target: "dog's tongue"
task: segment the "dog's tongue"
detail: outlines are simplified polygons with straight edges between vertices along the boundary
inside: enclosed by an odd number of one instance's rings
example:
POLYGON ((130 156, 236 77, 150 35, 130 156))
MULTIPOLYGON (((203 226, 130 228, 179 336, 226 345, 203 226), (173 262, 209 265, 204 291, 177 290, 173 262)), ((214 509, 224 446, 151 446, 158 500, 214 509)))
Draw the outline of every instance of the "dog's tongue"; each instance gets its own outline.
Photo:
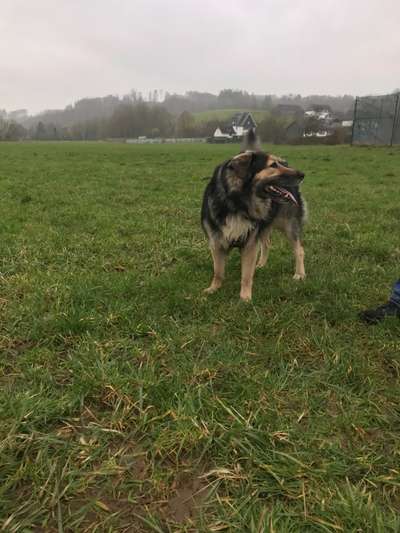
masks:
POLYGON ((298 205, 298 203, 296 199, 292 193, 286 189, 278 186, 272 186, 272 184, 269 188, 274 192, 285 199, 286 200, 290 201, 296 205, 298 205))

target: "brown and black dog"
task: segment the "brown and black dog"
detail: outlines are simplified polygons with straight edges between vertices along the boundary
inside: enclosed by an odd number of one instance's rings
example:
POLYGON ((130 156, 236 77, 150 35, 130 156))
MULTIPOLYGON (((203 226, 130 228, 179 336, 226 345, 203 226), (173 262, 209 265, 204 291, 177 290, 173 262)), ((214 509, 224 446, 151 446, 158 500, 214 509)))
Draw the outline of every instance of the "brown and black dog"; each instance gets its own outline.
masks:
MULTIPOLYGON (((271 231, 276 228, 284 232, 292 244, 295 257, 295 270, 294 279, 301 279, 305 278, 304 261, 304 251, 301 242, 301 233, 306 214, 305 203, 300 193, 299 186, 304 177, 303 173, 288 166, 284 160, 256 148, 245 151, 216 167, 212 177, 204 192, 201 215, 202 226, 208 239, 213 260, 214 272, 212 283, 205 291, 210 294, 220 288, 224 275, 226 256, 233 247, 239 248, 241 253, 241 285, 240 298, 247 301, 251 300, 253 280, 259 248, 261 252, 257 266, 264 266, 267 259, 271 231)), ((250 132, 247 141, 249 147, 254 147, 254 132, 250 132)))

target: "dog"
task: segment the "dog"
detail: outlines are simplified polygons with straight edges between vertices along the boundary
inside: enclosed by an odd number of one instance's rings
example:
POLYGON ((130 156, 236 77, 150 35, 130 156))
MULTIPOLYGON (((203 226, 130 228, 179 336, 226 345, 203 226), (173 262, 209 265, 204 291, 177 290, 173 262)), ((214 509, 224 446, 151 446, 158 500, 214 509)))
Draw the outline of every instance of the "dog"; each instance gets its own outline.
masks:
POLYGON ((241 283, 240 298, 245 301, 251 301, 253 281, 259 249, 260 255, 257 266, 261 267, 266 264, 270 243, 270 235, 274 228, 283 231, 292 244, 295 257, 295 270, 294 279, 299 280, 305 278, 304 259, 304 251, 301 241, 302 229, 306 214, 306 207, 299 186, 305 175, 300 171, 289 167, 285 160, 262 151, 256 143, 254 130, 247 135, 245 150, 232 158, 217 166, 204 192, 201 213, 201 224, 209 243, 213 261, 214 273, 210 286, 204 291, 211 294, 221 287, 224 276, 226 257, 233 247, 239 248, 241 255, 241 283))

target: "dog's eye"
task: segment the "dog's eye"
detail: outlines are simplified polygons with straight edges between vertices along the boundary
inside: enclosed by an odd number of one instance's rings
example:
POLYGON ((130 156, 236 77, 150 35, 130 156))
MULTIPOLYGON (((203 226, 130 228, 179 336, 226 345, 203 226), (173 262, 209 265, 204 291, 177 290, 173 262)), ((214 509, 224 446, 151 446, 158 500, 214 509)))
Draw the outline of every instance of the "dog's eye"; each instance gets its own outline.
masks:
POLYGON ((272 168, 278 168, 278 166, 277 162, 275 162, 270 165, 272 168))

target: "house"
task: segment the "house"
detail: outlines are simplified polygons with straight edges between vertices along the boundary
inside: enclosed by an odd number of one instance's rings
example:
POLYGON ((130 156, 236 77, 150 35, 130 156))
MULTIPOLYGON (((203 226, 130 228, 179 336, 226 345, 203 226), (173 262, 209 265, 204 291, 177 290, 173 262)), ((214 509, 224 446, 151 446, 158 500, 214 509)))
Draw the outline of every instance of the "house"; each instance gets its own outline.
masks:
POLYGON ((240 141, 249 130, 257 128, 257 124, 252 116, 250 112, 241 112, 235 114, 225 126, 216 128, 216 129, 213 135, 209 140, 209 142, 219 143, 240 141))
POLYGON ((320 130, 316 131, 310 131, 304 132, 303 137, 309 137, 324 138, 329 136, 333 133, 331 131, 327 130, 320 130))
POLYGON ((312 109, 304 112, 304 116, 306 119, 309 118, 314 118, 320 121, 327 123, 331 122, 335 119, 331 111, 327 109, 315 110, 317 109, 312 109))
POLYGON ((234 129, 233 134, 239 134, 244 135, 244 133, 251 129, 255 129, 257 125, 255 121, 250 112, 243 112, 241 113, 237 113, 232 117, 231 122, 231 128, 234 129))
POLYGON ((304 112, 305 130, 303 136, 306 137, 311 137, 324 138, 333 135, 335 128, 339 127, 341 121, 336 117, 335 117, 330 108, 320 105, 316 105, 304 112))
POLYGON ((305 130, 304 129, 304 121, 302 120, 295 120, 290 123, 286 128, 286 134, 285 136, 288 141, 294 141, 299 139, 304 136, 303 135, 305 130))
POLYGON ((305 118, 318 118, 318 112, 314 110, 307 110, 309 111, 305 111, 304 114, 305 118))
POLYGON ((218 127, 215 131, 213 136, 210 141, 211 142, 218 143, 222 143, 231 142, 232 138, 232 137, 229 133, 225 132, 224 132, 218 127))

